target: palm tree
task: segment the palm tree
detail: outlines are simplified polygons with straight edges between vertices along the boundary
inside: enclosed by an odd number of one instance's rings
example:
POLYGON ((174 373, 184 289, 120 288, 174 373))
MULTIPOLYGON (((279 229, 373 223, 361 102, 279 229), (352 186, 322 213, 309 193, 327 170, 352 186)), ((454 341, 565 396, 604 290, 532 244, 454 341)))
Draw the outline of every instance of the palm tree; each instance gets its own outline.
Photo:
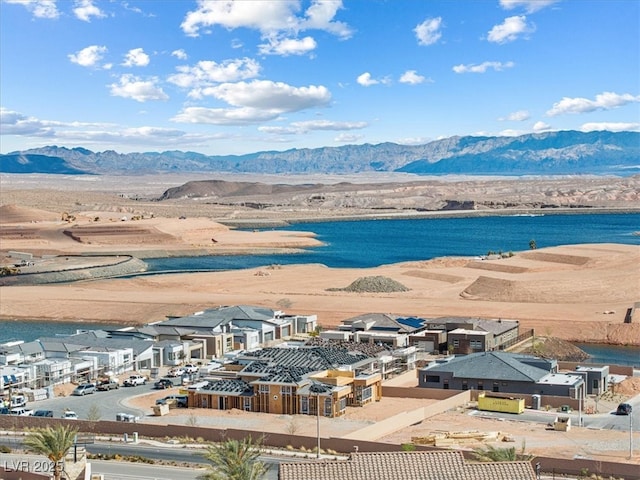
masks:
POLYGON ((198 477, 203 480, 259 480, 263 478, 267 472, 267 468, 264 463, 258 460, 260 453, 260 448, 261 444, 260 440, 254 442, 251 437, 247 437, 242 440, 228 440, 208 447, 207 451, 203 456, 213 463, 213 470, 198 477))
POLYGON ((25 439, 24 444, 27 449, 39 454, 46 456, 53 464, 53 475, 55 480, 61 480, 62 470, 59 462, 64 459, 68 451, 74 444, 78 430, 64 425, 59 425, 54 427, 48 426, 44 428, 40 428, 29 433, 25 439))
POLYGON ((531 459, 531 456, 524 453, 525 448, 523 443, 522 452, 518 454, 515 447, 505 448, 500 448, 492 446, 488 446, 484 448, 475 449, 472 453, 475 459, 481 462, 506 462, 523 460, 527 460, 531 459))

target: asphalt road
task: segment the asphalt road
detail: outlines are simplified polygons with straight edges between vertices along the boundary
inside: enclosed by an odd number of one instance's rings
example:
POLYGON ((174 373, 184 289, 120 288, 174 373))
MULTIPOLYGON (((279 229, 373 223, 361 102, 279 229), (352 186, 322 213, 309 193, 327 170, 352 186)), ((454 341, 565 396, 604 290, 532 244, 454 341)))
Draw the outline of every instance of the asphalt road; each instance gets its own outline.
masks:
MULTIPOLYGON (((149 382, 145 385, 130 387, 125 387, 121 386, 119 389, 107 391, 96 391, 95 393, 82 396, 76 396, 60 397, 33 402, 28 403, 27 408, 35 410, 53 410, 55 418, 61 418, 65 409, 71 410, 77 413, 79 419, 87 419, 90 414, 95 413, 100 416, 99 420, 116 420, 116 414, 121 413, 131 414, 142 417, 146 414, 144 411, 131 408, 124 405, 124 400, 136 395, 148 393, 152 391, 158 391, 153 388, 153 382, 149 382)), ((174 379, 175 385, 178 386, 179 379, 174 379)), ((166 394, 169 395, 169 389, 166 394)))

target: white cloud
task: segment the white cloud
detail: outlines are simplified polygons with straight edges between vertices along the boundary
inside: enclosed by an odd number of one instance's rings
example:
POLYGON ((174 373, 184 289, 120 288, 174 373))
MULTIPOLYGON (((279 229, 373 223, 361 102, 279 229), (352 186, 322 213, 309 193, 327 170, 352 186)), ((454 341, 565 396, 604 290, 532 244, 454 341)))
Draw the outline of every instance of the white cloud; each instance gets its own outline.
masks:
POLYGON ((76 8, 72 9, 77 18, 84 21, 89 22, 91 21, 91 17, 102 18, 107 17, 98 7, 94 5, 92 0, 75 0, 76 8))
POLYGON ((180 26, 187 36, 198 36, 202 29, 218 25, 229 30, 237 28, 248 28, 260 31, 264 39, 280 39, 260 47, 272 54, 277 54, 281 51, 289 55, 311 47, 315 48, 315 41, 311 42, 308 38, 300 40, 281 40, 308 30, 319 30, 328 32, 341 38, 349 38, 353 32, 345 23, 333 20, 343 3, 339 0, 314 0, 303 15, 299 16, 300 2, 296 0, 281 0, 276 2, 259 0, 250 0, 231 2, 225 2, 198 0, 197 9, 188 13, 180 26), (284 43, 283 49, 269 48, 284 43))
POLYGON ((366 128, 369 124, 366 122, 341 122, 326 120, 312 120, 306 121, 294 122, 285 127, 281 126, 262 126, 258 127, 258 130, 264 133, 275 135, 288 135, 303 134, 312 131, 346 131, 366 128))
POLYGON ((258 62, 252 59, 246 57, 241 59, 234 59, 226 60, 220 63, 213 61, 201 61, 193 66, 180 66, 175 69, 179 72, 169 76, 168 81, 182 88, 197 88, 190 95, 196 98, 202 97, 201 89, 216 83, 230 82, 255 78, 259 73, 261 68, 258 62))
POLYGON ((360 142, 364 139, 364 135, 358 135, 349 133, 349 134, 344 133, 339 135, 334 138, 334 142, 342 144, 354 144, 360 142))
POLYGON ((513 137, 522 135, 527 133, 529 133, 521 130, 511 129, 506 129, 499 132, 498 131, 498 136, 513 137))
POLYGON ((60 14, 56 5, 56 0, 2 0, 5 2, 11 4, 17 4, 22 5, 37 18, 50 18, 48 19, 58 18, 60 14))
POLYGON ((263 81, 255 81, 249 82, 227 83, 202 89, 201 94, 205 96, 211 96, 228 104, 233 108, 219 108, 187 107, 171 120, 184 123, 199 123, 225 125, 244 125, 276 119, 283 113, 299 111, 304 109, 327 106, 331 99, 331 94, 324 86, 294 87, 281 82, 263 81))
POLYGON ((418 74, 415 70, 408 70, 402 74, 399 80, 400 83, 404 83, 414 85, 420 84, 428 81, 432 82, 433 80, 427 79, 423 76, 418 74))
POLYGON ((485 73, 488 69, 492 69, 496 71, 501 71, 505 69, 514 67, 515 63, 510 61, 505 63, 493 61, 488 61, 480 64, 469 64, 467 65, 461 64, 453 67, 453 71, 460 74, 463 73, 485 73))
POLYGON ((308 121, 294 122, 290 125, 304 131, 320 130, 325 131, 345 131, 366 128, 369 124, 366 122, 341 122, 325 120, 312 120, 308 121))
POLYGON ((623 122, 593 122, 589 123, 586 123, 581 126, 580 130, 584 132, 593 131, 611 131, 615 132, 624 131, 640 131, 640 123, 631 122, 627 123, 623 122))
POLYGON ((252 108, 233 108, 229 109, 217 108, 193 107, 188 107, 172 118, 172 121, 180 123, 212 124, 217 125, 245 125, 272 120, 279 116, 279 112, 252 108))
POLYGON ((178 49, 171 52, 171 55, 181 60, 185 60, 189 57, 183 49, 178 49))
POLYGON ((488 33, 488 41, 501 44, 516 40, 520 35, 533 32, 536 29, 531 25, 527 24, 525 16, 515 16, 506 18, 502 24, 494 26, 488 33))
POLYGON ((518 110, 520 111, 516 111, 509 114, 505 117, 504 118, 500 118, 499 120, 504 121, 524 121, 529 119, 530 117, 530 113, 526 110, 518 110))
POLYGON ((366 72, 357 77, 357 83, 361 85, 366 87, 374 85, 380 82, 376 81, 378 80, 372 79, 370 72, 366 72))
POLYGON ((403 145, 422 145, 427 143, 432 140, 426 137, 405 137, 407 138, 403 138, 396 140, 396 143, 403 145))
POLYGON ((96 65, 103 57, 103 56, 107 51, 107 47, 103 46, 93 45, 80 50, 74 54, 69 54, 68 57, 71 62, 86 67, 92 67, 96 65))
POLYGON ((157 79, 153 78, 145 81, 133 75, 125 74, 120 77, 119 82, 110 85, 110 92, 112 96, 116 96, 133 99, 139 102, 143 102, 151 100, 166 100, 169 98, 160 87, 156 85, 157 79))
POLYGON ((259 45, 259 50, 261 54, 270 55, 279 55, 283 56, 296 55, 303 55, 314 50, 317 46, 316 41, 311 37, 308 36, 302 39, 295 39, 287 38, 281 39, 273 38, 269 38, 266 44, 259 45))
POLYGON ((554 116, 571 113, 586 113, 598 110, 608 110, 626 105, 632 103, 636 103, 640 102, 640 95, 635 96, 631 94, 619 94, 612 92, 604 92, 595 96, 595 100, 579 97, 573 98, 565 97, 558 102, 554 103, 553 107, 545 113, 549 116, 554 116))
POLYGON ((203 89, 202 94, 208 96, 212 96, 229 104, 236 107, 247 107, 262 110, 275 111, 279 113, 298 111, 313 107, 326 106, 332 98, 328 89, 323 86, 294 87, 283 82, 263 81, 256 80, 251 82, 226 83, 203 89))
POLYGON ((550 125, 544 122, 540 121, 537 121, 533 126, 533 130, 535 133, 546 132, 544 131, 549 131, 553 128, 550 125))
POLYGON ((144 52, 142 48, 131 49, 126 55, 124 61, 121 65, 129 67, 138 66, 146 66, 149 64, 150 60, 149 56, 144 52))
POLYGON ((207 140, 213 139, 222 135, 211 135, 191 134, 180 130, 148 126, 128 127, 115 124, 83 122, 64 122, 52 120, 42 120, 0 107, 0 132, 4 135, 13 135, 26 137, 45 138, 46 143, 56 142, 63 143, 76 142, 84 147, 89 142, 99 145, 104 144, 110 147, 115 144, 140 145, 143 149, 153 145, 165 147, 170 146, 178 147, 183 145, 187 146, 202 145, 207 140))
POLYGON ((427 46, 436 43, 442 36, 440 29, 442 25, 442 17, 436 17, 434 18, 428 18, 416 26, 414 30, 419 45, 427 46))
POLYGON ((378 79, 374 79, 369 72, 365 72, 357 77, 356 82, 363 86, 367 87, 378 84, 390 84, 391 80, 387 77, 385 77, 378 79))
POLYGON ((548 6, 558 2, 560 0, 500 0, 500 4, 504 9, 509 10, 522 6, 528 13, 532 13, 542 9, 548 6))

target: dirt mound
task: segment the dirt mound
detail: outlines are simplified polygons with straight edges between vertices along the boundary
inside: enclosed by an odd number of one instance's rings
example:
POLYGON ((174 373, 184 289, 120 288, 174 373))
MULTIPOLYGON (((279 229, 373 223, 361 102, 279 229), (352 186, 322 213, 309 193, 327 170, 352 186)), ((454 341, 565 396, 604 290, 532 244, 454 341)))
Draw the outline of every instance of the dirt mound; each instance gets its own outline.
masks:
POLYGON ((532 345, 522 350, 521 353, 533 355, 544 358, 555 359, 562 361, 582 362, 589 358, 588 354, 574 345, 564 340, 553 337, 534 337, 532 345))
POLYGON ((628 377, 628 378, 617 384, 615 388, 616 393, 623 395, 635 396, 636 394, 640 393, 640 377, 628 377))
POLYGON ((382 276, 371 276, 369 277, 362 277, 353 282, 347 287, 343 288, 327 289, 329 291, 342 291, 351 292, 374 293, 408 292, 410 289, 398 282, 390 278, 382 276))
POLYGON ((470 262, 465 266, 468 268, 472 268, 484 270, 518 274, 519 273, 524 273, 528 271, 528 269, 524 267, 494 263, 484 262, 470 262))
POLYGON ((470 285, 460 294, 463 298, 470 299, 501 301, 507 301, 507 299, 513 296, 514 290, 517 282, 491 277, 480 276, 477 280, 470 285))
POLYGON ((60 214, 44 210, 23 207, 15 205, 0 205, 0 223, 4 224, 21 223, 47 221, 57 221, 61 219, 60 214))
POLYGON ((571 255, 534 251, 522 253, 522 257, 532 260, 573 265, 584 265, 588 263, 590 259, 589 257, 571 255))

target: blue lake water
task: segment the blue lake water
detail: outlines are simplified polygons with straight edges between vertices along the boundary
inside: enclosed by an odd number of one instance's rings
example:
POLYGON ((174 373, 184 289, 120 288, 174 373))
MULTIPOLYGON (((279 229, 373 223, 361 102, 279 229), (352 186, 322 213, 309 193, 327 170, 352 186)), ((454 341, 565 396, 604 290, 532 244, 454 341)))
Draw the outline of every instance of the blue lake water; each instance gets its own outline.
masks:
MULTIPOLYGON (((393 263, 422 260, 445 256, 470 256, 483 255, 490 251, 515 252, 529 249, 530 240, 534 240, 538 248, 579 243, 616 243, 640 245, 640 213, 615 214, 548 214, 541 216, 506 216, 451 218, 402 219, 340 221, 296 224, 274 230, 313 231, 325 245, 298 254, 214 256, 146 259, 150 272, 171 271, 202 271, 250 268, 273 264, 291 264, 318 263, 333 267, 366 268, 393 263)), ((0 342, 15 339, 33 340, 38 337, 72 333, 78 328, 102 328, 107 326, 83 323, 12 322, 0 320, 0 342)), ((615 347, 599 346, 600 350, 594 358, 600 358, 608 352, 615 358, 608 357, 605 362, 640 366, 637 356, 638 349, 622 350, 618 354, 615 347)))
POLYGON ((538 248, 579 243, 618 243, 640 245, 640 236, 634 233, 640 231, 640 214, 636 213, 621 214, 581 214, 530 216, 506 216, 451 218, 397 219, 322 222, 298 224, 273 230, 311 231, 326 245, 299 254, 222 256, 148 259, 149 271, 202 270, 220 270, 250 268, 272 264, 295 264, 318 263, 337 268, 366 268, 407 261, 425 260, 445 256, 470 256, 483 255, 490 251, 515 252, 529 249, 530 240, 534 240, 538 248))

